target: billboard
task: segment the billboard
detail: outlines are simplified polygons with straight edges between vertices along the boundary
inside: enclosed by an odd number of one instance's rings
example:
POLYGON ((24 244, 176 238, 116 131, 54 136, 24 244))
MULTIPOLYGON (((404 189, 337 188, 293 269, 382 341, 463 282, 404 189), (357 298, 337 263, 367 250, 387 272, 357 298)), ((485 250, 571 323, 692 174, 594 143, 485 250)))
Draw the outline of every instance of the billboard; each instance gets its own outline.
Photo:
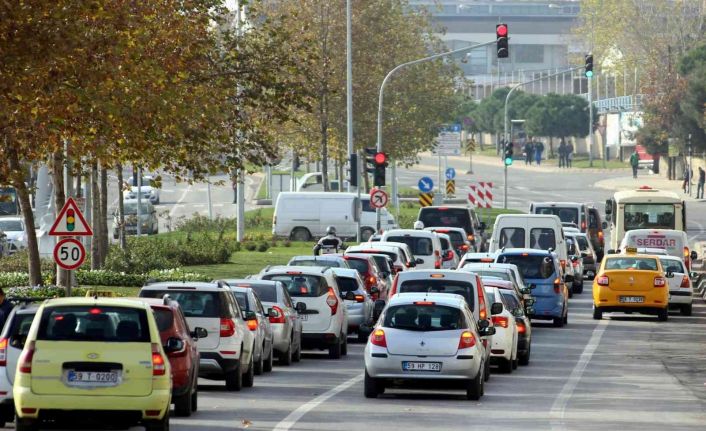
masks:
POLYGON ((635 138, 635 134, 643 124, 641 111, 620 112, 620 145, 624 147, 627 146, 635 146, 636 143, 635 138))

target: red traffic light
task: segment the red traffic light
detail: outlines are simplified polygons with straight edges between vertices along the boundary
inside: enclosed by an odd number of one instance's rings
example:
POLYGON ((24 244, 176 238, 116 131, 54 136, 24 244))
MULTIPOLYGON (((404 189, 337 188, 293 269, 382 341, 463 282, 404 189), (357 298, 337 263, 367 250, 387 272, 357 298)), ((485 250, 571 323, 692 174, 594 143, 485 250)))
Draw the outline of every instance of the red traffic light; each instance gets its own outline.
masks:
POLYGON ((374 157, 374 162, 379 165, 385 164, 387 161, 387 155, 383 152, 377 152, 374 157))
POLYGON ((507 25, 503 24, 498 24, 496 27, 496 36, 499 37, 506 37, 508 33, 508 30, 507 25))

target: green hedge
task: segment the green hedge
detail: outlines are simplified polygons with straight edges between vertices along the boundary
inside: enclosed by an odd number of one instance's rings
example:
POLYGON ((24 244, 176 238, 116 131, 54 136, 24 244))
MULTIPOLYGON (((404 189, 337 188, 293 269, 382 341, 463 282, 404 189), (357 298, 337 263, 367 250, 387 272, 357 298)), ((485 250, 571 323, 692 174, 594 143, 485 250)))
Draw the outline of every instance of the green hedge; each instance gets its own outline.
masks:
MULTIPOLYGON (((77 284, 85 286, 106 286, 129 287, 141 287, 149 281, 155 282, 162 281, 210 281, 209 277, 201 274, 188 272, 178 269, 156 270, 149 271, 143 274, 134 274, 122 273, 106 270, 76 270, 76 276, 77 284)), ((22 289, 28 289, 29 278, 27 273, 19 272, 12 273, 0 273, 0 287, 5 288, 14 288, 18 287, 22 289)), ((53 274, 46 274, 45 279, 45 284, 51 284, 53 274)))

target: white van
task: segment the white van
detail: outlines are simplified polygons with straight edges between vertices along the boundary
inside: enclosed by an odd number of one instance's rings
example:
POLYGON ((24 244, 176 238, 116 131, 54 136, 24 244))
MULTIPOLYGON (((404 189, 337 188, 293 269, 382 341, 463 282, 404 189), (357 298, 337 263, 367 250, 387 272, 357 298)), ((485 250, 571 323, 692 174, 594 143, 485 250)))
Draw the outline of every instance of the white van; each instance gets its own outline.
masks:
POLYGON ((384 233, 380 242, 395 242, 407 244, 410 248, 414 256, 418 259, 416 269, 441 269, 442 265, 442 246, 439 237, 433 232, 424 230, 404 229, 394 229, 384 233))
POLYGON ((568 261, 567 249, 561 221, 557 215, 522 214, 501 214, 496 219, 489 247, 489 252, 494 253, 505 248, 528 248, 545 250, 552 249, 557 255, 564 269, 568 261))
POLYGON ((688 244, 688 239, 687 234, 683 231, 664 229, 636 229, 626 232, 620 244, 620 250, 624 251, 628 247, 633 247, 639 249, 661 249, 665 250, 666 254, 672 256, 679 258, 683 261, 689 271, 691 266, 691 255, 688 244))
MULTIPOLYGON (((284 237, 299 241, 308 241, 314 238, 326 235, 326 227, 335 226, 338 237, 349 238, 356 238, 356 211, 357 195, 353 193, 319 192, 283 192, 278 195, 274 212, 272 234, 278 237, 284 237)), ((369 195, 361 196, 362 211, 361 220, 361 237, 365 241, 375 232, 376 222, 375 209, 370 206, 369 195)), ((393 216, 385 209, 381 209, 381 227, 386 230, 397 227, 393 216)))

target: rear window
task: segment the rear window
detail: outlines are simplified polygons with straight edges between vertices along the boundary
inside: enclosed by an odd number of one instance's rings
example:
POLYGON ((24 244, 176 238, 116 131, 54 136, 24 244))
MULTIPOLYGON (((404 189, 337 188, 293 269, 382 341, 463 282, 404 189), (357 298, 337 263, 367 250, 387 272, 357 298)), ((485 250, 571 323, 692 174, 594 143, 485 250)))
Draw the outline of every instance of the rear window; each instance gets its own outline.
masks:
POLYGON ((241 310, 250 311, 252 307, 249 307, 249 302, 247 296, 247 294, 243 292, 236 292, 234 291, 233 293, 241 309, 241 310))
POLYGON ((360 288, 359 284, 358 284, 356 279, 348 277, 338 277, 337 282, 339 289, 341 293, 354 292, 360 288))
POLYGON ((291 296, 296 297, 318 297, 328 293, 328 287, 322 277, 312 275, 292 274, 279 274, 262 277, 268 280, 279 281, 283 283, 291 296))
POLYGON ((499 248, 525 248, 525 231, 523 228, 511 227, 509 228, 502 228, 499 235, 499 248))
POLYGON ((54 341, 80 341, 103 342, 150 342, 150 336, 145 310, 135 308, 97 305, 99 306, 67 306, 49 307, 44 310, 41 320, 37 338, 41 340, 54 341))
POLYGON ((378 267, 381 271, 390 272, 390 267, 388 261, 388 257, 386 256, 372 256, 375 261, 378 267))
POLYGON ((339 261, 328 259, 319 259, 315 260, 311 259, 295 259, 290 262, 288 266, 300 266, 333 267, 342 267, 339 261))
POLYGON ((554 229, 550 228, 534 228, 530 230, 530 244, 529 248, 545 250, 548 250, 549 248, 556 249, 556 244, 555 233, 554 229))
POLYGON ((585 251, 589 250, 589 243, 586 237, 581 236, 577 236, 576 239, 578 243, 580 250, 585 251))
POLYGON ((392 306, 386 311, 383 327, 415 331, 439 331, 465 329, 467 326, 463 315, 459 309, 453 307, 438 305, 419 305, 410 304, 406 305, 392 306))
POLYGON ((9 336, 9 342, 12 347, 19 348, 23 348, 25 342, 35 315, 34 313, 16 313, 13 321, 9 336))
POLYGON ((174 316, 171 310, 166 308, 158 307, 160 308, 152 308, 153 314, 154 314, 157 325, 159 331, 162 332, 169 330, 173 325, 174 316))
POLYGON ((557 207, 539 207, 535 209, 535 214, 555 215, 559 217, 562 223, 563 222, 573 223, 580 226, 579 219, 579 212, 577 208, 557 207))
POLYGON ((656 259, 652 258, 632 257, 617 257, 606 259, 605 270, 644 270, 657 271, 658 266, 656 259))
POLYGON ((266 302, 277 302, 277 297, 276 286, 260 285, 252 285, 251 287, 259 297, 261 301, 266 302))
POLYGON ((598 217, 595 209, 589 209, 589 228, 592 229, 597 229, 599 228, 598 217))
POLYGON ((682 261, 677 259, 660 259, 665 273, 667 272, 680 273, 686 274, 687 272, 685 269, 682 261))
POLYGON ((436 208, 430 208, 428 209, 422 209, 419 216, 419 220, 423 222, 424 226, 429 227, 455 227, 462 228, 469 234, 473 234, 472 222, 469 211, 463 208, 446 208, 442 209, 436 208))
POLYGON ((348 258, 347 261, 348 264, 351 269, 354 269, 363 275, 367 275, 369 271, 369 263, 367 260, 352 258, 348 258))
POLYGON ((500 290, 500 292, 507 305, 511 312, 521 308, 521 306, 518 300, 518 299, 513 292, 505 290, 500 290))
POLYGON ((432 240, 426 237, 404 236, 389 236, 385 241, 391 242, 395 242, 404 243, 408 245, 414 255, 419 255, 428 256, 433 254, 433 247, 432 240))
POLYGON ((221 317, 221 302, 218 292, 190 291, 158 290, 144 290, 140 292, 140 296, 154 298, 162 298, 165 294, 169 294, 170 298, 177 301, 180 305, 185 316, 186 317, 215 318, 221 317))
POLYGON ((449 241, 445 238, 439 238, 441 245, 443 250, 447 250, 452 248, 452 247, 449 241))
POLYGON ((498 260, 499 263, 513 264, 517 266, 519 271, 525 279, 546 279, 554 277, 554 263, 553 258, 549 256, 533 255, 519 255, 509 254, 507 255, 501 255, 498 260))
POLYGON ((404 281, 399 288, 399 293, 438 293, 457 294, 464 297, 470 309, 474 310, 474 297, 472 293, 475 288, 473 284, 468 282, 439 279, 427 279, 423 280, 414 280, 404 281))
POLYGON ((500 271, 484 270, 472 270, 473 272, 474 273, 482 277, 492 277, 507 281, 512 281, 511 277, 510 276, 507 272, 500 271))
POLYGON ((465 243, 464 240, 465 240, 464 235, 457 231, 449 231, 444 233, 449 236, 452 244, 455 248, 459 247, 465 243))

